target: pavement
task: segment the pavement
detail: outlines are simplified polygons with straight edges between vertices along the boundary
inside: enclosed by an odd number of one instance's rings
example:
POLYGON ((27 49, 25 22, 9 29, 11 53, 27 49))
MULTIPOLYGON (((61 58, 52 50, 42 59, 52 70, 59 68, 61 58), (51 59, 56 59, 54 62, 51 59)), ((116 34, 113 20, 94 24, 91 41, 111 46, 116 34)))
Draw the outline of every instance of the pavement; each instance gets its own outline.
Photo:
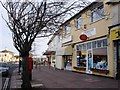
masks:
MULTIPOLYGON (((100 90, 120 90, 120 89, 118 89, 118 84, 120 84, 117 80, 110 78, 98 76, 86 74, 73 72, 71 71, 55 69, 51 67, 50 68, 47 66, 40 66, 40 68, 35 69, 35 68, 33 69, 32 74, 32 82, 31 80, 32 87, 36 88, 40 88, 38 90, 41 88, 48 89, 46 90, 56 89, 54 90, 59 89, 69 89, 69 90, 73 89, 82 90, 80 89, 87 90, 93 90, 93 89, 97 90, 101 89, 100 90)), ((21 75, 18 74, 18 70, 16 70, 18 69, 14 70, 11 78, 11 90, 14 89, 22 88, 21 87, 22 82, 21 78, 21 75)))

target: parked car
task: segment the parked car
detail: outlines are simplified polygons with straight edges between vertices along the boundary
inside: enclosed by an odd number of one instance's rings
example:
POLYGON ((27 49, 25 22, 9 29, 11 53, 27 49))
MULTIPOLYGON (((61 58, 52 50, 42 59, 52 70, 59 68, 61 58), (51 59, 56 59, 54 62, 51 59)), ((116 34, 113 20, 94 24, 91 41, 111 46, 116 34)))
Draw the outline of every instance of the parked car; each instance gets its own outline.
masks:
POLYGON ((9 67, 7 63, 5 62, 0 62, 0 74, 3 76, 8 76, 9 74, 9 67))
POLYGON ((40 65, 44 65, 44 62, 39 62, 36 64, 40 65))

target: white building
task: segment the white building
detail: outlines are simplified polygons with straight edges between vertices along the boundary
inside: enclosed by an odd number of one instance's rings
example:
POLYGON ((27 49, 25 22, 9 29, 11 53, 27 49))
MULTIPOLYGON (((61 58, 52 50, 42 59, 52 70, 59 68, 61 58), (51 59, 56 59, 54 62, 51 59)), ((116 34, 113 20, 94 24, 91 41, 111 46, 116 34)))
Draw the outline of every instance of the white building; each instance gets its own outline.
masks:
POLYGON ((2 50, 4 51, 0 51, 0 61, 6 62, 10 62, 13 61, 14 57, 14 53, 8 50, 2 50))
POLYGON ((44 54, 42 55, 46 55, 48 57, 48 61, 51 62, 51 66, 54 67, 55 64, 56 68, 60 69, 64 69, 63 63, 64 63, 62 60, 62 56, 58 55, 57 56, 57 51, 60 50, 58 49, 62 47, 62 38, 60 32, 61 31, 57 31, 51 38, 48 43, 48 48, 44 54))

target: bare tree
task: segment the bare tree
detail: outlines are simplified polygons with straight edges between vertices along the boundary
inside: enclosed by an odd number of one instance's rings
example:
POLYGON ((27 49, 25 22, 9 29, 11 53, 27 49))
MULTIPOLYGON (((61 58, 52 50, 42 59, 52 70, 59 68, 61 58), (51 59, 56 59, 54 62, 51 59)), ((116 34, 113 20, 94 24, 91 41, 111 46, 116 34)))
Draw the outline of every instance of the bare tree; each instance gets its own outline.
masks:
POLYGON ((35 39, 37 36, 42 37, 46 37, 52 35, 55 31, 59 29, 59 25, 63 22, 65 17, 72 14, 77 10, 79 10, 85 6, 86 6, 86 2, 83 0, 80 1, 80 0, 72 2, 68 2, 68 0, 63 2, 56 2, 52 0, 40 0, 38 3, 37 1, 35 2, 27 0, 23 1, 25 2, 19 0, 15 2, 11 0, 9 0, 4 3, 4 5, 1 1, 2 6, 6 9, 8 15, 8 19, 10 20, 5 20, 8 26, 12 33, 13 37, 14 45, 15 47, 19 52, 23 62, 22 63, 23 72, 22 77, 23 82, 22 84, 22 88, 31 88, 31 84, 29 79, 28 64, 28 60, 29 52, 31 49, 32 44, 35 39))

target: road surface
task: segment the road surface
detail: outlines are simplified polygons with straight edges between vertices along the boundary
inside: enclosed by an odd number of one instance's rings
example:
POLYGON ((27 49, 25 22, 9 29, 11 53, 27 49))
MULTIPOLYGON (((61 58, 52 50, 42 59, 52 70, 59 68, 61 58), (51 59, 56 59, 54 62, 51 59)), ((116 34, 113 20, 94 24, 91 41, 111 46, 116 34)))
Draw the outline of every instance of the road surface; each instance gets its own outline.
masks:
POLYGON ((1 90, 2 87, 2 90, 10 90, 10 82, 13 70, 17 69, 15 68, 19 66, 15 64, 8 64, 10 68, 9 71, 9 76, 7 77, 2 77, 0 82, 1 86, 0 90, 1 90))

